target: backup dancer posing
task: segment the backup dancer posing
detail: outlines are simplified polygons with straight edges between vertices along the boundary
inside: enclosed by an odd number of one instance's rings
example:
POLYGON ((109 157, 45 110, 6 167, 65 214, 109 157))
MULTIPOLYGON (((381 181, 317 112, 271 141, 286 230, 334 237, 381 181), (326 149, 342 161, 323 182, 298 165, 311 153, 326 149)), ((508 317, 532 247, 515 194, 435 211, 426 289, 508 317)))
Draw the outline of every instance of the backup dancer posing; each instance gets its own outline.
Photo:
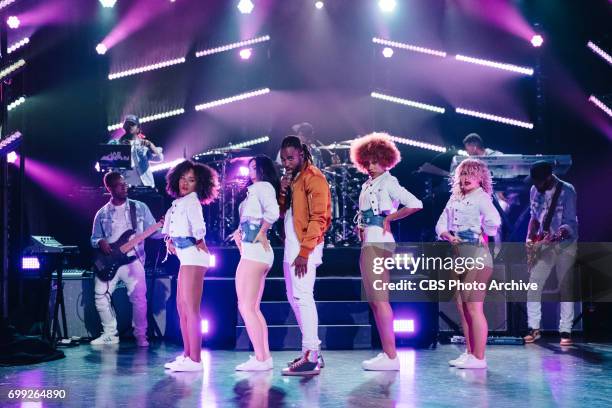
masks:
POLYGON ((167 192, 175 199, 166 214, 162 233, 166 235, 167 252, 178 256, 180 263, 177 288, 177 305, 184 348, 184 352, 172 362, 166 363, 165 367, 175 371, 202 371, 202 364, 200 356, 202 335, 200 326, 201 322, 200 311, 204 276, 210 264, 210 254, 204 241, 206 230, 201 204, 208 204, 216 198, 219 188, 217 172, 206 165, 185 161, 170 170, 167 176, 167 192))
POLYGON ((239 311, 243 319, 255 353, 249 360, 235 367, 237 371, 265 371, 273 368, 273 360, 270 354, 268 339, 268 330, 266 321, 260 309, 260 303, 264 288, 266 276, 274 261, 274 254, 267 237, 267 233, 269 229, 279 217, 278 193, 280 189, 280 182, 272 160, 266 156, 258 156, 251 159, 248 164, 250 182, 247 188, 247 198, 239 205, 240 227, 233 233, 233 237, 240 250, 241 258, 237 267, 235 280, 239 311))
POLYGON ((371 176, 363 185, 359 200, 358 226, 362 243, 360 262, 361 275, 368 300, 373 312, 382 345, 383 351, 374 358, 361 362, 364 370, 387 371, 399 370, 400 366, 396 351, 395 338, 393 327, 393 312, 388 299, 388 293, 372 290, 373 279, 389 280, 388 270, 379 275, 374 275, 372 272, 373 258, 392 256, 395 241, 390 229, 390 223, 408 216, 422 209, 422 202, 400 185, 396 177, 392 176, 389 172, 401 159, 400 152, 386 133, 373 133, 353 141, 350 152, 351 160, 360 171, 371 176), (397 210, 400 203, 404 207, 397 210))
MULTIPOLYGON (((485 244, 488 236, 495 236, 501 223, 500 216, 492 201, 492 182, 490 172, 486 164, 478 159, 465 159, 456 168, 451 181, 452 185, 451 196, 436 225, 436 232, 439 238, 450 242, 454 247, 454 251, 458 256, 481 257, 485 260, 483 269, 475 268, 454 276, 462 282, 468 284, 488 283, 491 277, 493 264, 491 255, 485 244)), ((486 368, 485 350, 488 331, 488 325, 483 310, 483 305, 487 290, 461 290, 456 292, 456 299, 466 343, 466 352, 456 359, 449 361, 450 365, 459 368, 486 368)))

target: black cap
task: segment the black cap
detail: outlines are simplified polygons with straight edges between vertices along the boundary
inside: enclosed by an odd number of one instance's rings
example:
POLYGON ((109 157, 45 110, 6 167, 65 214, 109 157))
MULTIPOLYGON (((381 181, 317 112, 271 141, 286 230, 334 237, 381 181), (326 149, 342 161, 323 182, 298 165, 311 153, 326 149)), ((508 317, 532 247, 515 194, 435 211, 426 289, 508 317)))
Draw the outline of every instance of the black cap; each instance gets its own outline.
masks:
POLYGON ((314 133, 314 128, 311 124, 307 122, 303 122, 303 123, 296 124, 291 127, 292 131, 296 134, 302 133, 303 134, 307 136, 312 136, 314 133))
POLYGON ((554 166, 553 163, 546 161, 542 160, 533 163, 530 168, 530 178, 529 176, 530 181, 543 181, 548 177, 553 174, 553 170, 554 166))
POLYGON ((123 127, 124 130, 129 131, 129 127, 134 126, 132 125, 140 126, 140 122, 138 116, 131 114, 126 116, 124 120, 123 127))
POLYGON ((475 144, 482 148, 483 145, 483 141, 481 137, 476 133, 469 133, 463 140, 463 144, 475 144))

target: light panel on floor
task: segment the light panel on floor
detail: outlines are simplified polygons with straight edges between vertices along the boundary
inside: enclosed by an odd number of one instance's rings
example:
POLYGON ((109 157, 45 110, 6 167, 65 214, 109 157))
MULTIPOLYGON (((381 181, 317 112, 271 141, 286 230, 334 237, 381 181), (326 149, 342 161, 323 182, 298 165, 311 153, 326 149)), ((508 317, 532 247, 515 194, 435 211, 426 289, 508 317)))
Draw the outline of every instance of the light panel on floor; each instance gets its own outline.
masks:
POLYGON ((415 328, 414 321, 413 319, 394 319, 393 322, 393 329, 395 333, 413 333, 415 332, 415 328))

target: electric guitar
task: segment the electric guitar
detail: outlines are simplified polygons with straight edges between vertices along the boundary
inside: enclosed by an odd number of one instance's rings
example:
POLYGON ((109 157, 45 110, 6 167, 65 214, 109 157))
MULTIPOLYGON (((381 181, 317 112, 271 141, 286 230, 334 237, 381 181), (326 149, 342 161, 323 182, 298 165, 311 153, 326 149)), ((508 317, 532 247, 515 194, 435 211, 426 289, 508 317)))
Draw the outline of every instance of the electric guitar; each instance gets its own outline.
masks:
POLYGON ((134 235, 135 231, 131 229, 126 231, 113 243, 109 244, 113 251, 108 255, 104 254, 100 248, 95 252, 93 269, 97 277, 103 281, 109 281, 113 279, 119 267, 133 262, 138 257, 134 256, 128 256, 127 253, 147 238, 155 233, 163 224, 163 219, 157 223, 152 225, 140 234, 134 235))
POLYGON ((530 271, 536 263, 546 251, 552 249, 553 245, 552 244, 560 242, 566 238, 564 232, 562 229, 552 235, 547 233, 537 234, 532 238, 531 242, 527 244, 527 264, 530 271))

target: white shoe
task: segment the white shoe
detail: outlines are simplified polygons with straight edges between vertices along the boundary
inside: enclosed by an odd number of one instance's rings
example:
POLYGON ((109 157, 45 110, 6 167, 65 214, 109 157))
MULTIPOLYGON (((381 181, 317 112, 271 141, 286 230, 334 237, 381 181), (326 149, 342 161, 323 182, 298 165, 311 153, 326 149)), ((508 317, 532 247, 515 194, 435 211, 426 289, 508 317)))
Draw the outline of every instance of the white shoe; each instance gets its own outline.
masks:
POLYGON ((180 362, 173 363, 170 369, 175 372, 190 372, 201 371, 203 370, 203 366, 202 362, 195 362, 188 357, 186 357, 180 362))
POLYGON ((371 359, 362 362, 362 367, 364 370, 379 371, 396 371, 400 369, 400 365, 399 358, 391 359, 383 352, 378 354, 377 356, 371 359))
POLYGON ((467 358, 455 364, 455 367, 462 369, 486 369, 487 365, 486 358, 480 359, 476 358, 473 354, 469 354, 467 358))
POLYGON ((101 336, 95 339, 90 342, 91 345, 103 345, 118 344, 119 342, 119 337, 115 335, 107 334, 103 333, 101 336))
POLYGON ((467 357, 469 355, 466 350, 465 352, 461 354, 458 358, 451 360, 447 361, 450 366, 456 366, 456 364, 463 362, 467 357))
POLYGON ((167 369, 171 369, 175 364, 183 361, 186 357, 183 355, 179 355, 172 361, 164 364, 164 367, 167 369))
POLYGON ((256 359, 256 357, 251 355, 248 360, 244 363, 237 365, 235 369, 237 371, 265 371, 273 369, 273 361, 271 357, 264 361, 260 361, 256 359))

